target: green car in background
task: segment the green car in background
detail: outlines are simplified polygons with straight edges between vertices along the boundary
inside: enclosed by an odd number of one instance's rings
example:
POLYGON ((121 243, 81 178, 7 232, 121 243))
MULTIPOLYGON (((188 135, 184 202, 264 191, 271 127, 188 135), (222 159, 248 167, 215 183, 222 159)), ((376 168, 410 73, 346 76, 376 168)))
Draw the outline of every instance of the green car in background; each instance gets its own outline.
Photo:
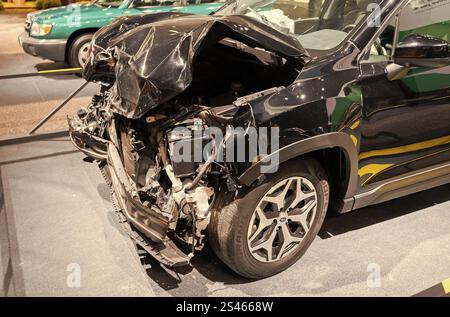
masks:
POLYGON ((208 15, 222 7, 225 1, 203 0, 125 0, 121 1, 107 0, 98 0, 88 4, 77 4, 44 10, 28 14, 25 23, 25 31, 19 37, 19 42, 26 53, 54 61, 63 61, 74 67, 79 67, 84 64, 88 55, 90 41, 93 35, 97 30, 106 25, 119 16, 161 12, 180 12, 204 15, 208 15))

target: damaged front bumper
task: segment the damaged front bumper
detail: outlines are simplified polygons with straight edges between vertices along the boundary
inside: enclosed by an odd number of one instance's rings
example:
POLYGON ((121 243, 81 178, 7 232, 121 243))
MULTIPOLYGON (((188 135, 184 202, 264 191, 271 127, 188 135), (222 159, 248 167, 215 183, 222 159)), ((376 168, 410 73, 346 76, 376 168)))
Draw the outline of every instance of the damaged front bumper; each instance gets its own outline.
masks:
POLYGON ((101 161, 100 165, 106 181, 110 187, 113 200, 118 210, 126 219, 124 223, 131 238, 148 252, 162 263, 171 267, 180 266, 188 264, 190 257, 180 250, 167 235, 169 227, 170 219, 164 215, 155 211, 141 203, 137 194, 128 178, 118 150, 115 144, 111 141, 93 135, 79 128, 79 121, 69 118, 69 134, 74 146, 87 155, 87 156, 101 161))
POLYGON ((72 142, 75 147, 89 157, 94 159, 101 160, 107 160, 108 156, 107 152, 109 141, 86 132, 80 127, 80 122, 72 118, 68 118, 69 128, 69 134, 72 142))

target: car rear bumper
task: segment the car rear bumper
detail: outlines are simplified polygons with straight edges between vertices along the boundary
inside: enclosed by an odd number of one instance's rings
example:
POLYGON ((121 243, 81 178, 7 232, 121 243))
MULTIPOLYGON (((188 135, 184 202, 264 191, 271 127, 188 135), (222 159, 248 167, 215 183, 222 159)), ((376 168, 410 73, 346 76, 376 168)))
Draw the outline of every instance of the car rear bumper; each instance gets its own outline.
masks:
POLYGON ((25 52, 31 55, 55 61, 65 61, 65 53, 67 41, 66 39, 39 39, 31 37, 29 35, 26 31, 20 34, 18 40, 20 45, 21 45, 25 52))

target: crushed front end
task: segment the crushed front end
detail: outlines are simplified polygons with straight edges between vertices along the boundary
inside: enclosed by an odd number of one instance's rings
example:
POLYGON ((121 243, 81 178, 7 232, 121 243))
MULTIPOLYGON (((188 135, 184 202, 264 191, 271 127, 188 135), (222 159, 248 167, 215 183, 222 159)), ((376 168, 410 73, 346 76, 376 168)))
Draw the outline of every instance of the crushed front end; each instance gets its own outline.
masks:
POLYGON ((83 74, 86 79, 101 84, 101 92, 93 97, 91 104, 69 119, 70 136, 75 146, 93 161, 97 161, 107 182, 110 186, 115 206, 132 239, 158 260, 168 266, 186 265, 196 250, 202 249, 211 214, 223 204, 232 199, 240 185, 238 179, 239 171, 250 164, 253 159, 237 164, 223 158, 228 139, 242 137, 245 141, 249 126, 256 124, 249 102, 276 93, 280 87, 289 85, 297 76, 306 59, 306 54, 298 42, 282 34, 268 35, 278 32, 247 17, 202 17, 179 14, 154 14, 120 18, 95 34, 92 44, 92 52, 83 74), (227 132, 234 127, 240 127, 243 135, 237 136, 227 132))
POLYGON ((207 160, 195 160, 194 154, 199 148, 203 149, 208 142, 213 142, 213 138, 203 135, 197 137, 197 132, 212 126, 224 132, 226 127, 231 121, 233 117, 215 114, 209 107, 194 105, 189 107, 167 106, 162 110, 149 112, 147 116, 139 119, 130 120, 111 111, 108 101, 108 91, 100 95, 95 95, 89 107, 80 109, 76 115, 68 120, 70 136, 74 145, 88 156, 91 161, 97 161, 104 177, 111 190, 114 205, 131 238, 162 263, 168 266, 177 266, 187 264, 195 251, 203 248, 205 235, 216 195, 220 190, 232 193, 236 188, 236 183, 227 165, 219 164, 214 161, 221 146, 211 146, 211 157, 207 160), (192 150, 190 157, 180 160, 176 157, 183 146, 192 150))
POLYGON ((219 189, 214 186, 219 183, 224 171, 217 170, 217 177, 215 181, 209 169, 208 175, 198 173, 199 166, 205 166, 206 162, 173 162, 173 146, 175 142, 194 142, 192 133, 202 119, 211 122, 217 118, 202 107, 194 106, 174 116, 164 112, 153 114, 138 120, 128 120, 108 110, 107 102, 104 94, 94 97, 89 107, 80 109, 75 117, 69 118, 70 135, 73 143, 92 160, 98 161, 102 173, 111 189, 114 205, 131 237, 147 251, 165 265, 176 266, 187 264, 194 251, 203 248, 204 230, 208 224, 213 194, 219 189), (183 125, 187 134, 181 135, 173 131, 174 127, 183 125), (182 252, 174 241, 184 249, 182 252))

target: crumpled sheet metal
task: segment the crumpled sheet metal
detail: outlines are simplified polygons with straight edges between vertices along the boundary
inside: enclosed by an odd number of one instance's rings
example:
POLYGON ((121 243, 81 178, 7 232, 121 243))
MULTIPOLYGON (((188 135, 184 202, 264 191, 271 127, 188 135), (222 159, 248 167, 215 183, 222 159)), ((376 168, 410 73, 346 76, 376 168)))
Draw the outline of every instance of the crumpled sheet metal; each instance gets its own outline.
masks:
POLYGON ((203 45, 214 44, 225 38, 232 38, 253 47, 257 46, 278 54, 300 70, 309 59, 308 55, 297 39, 281 33, 270 27, 248 16, 201 16, 178 13, 160 13, 123 17, 119 18, 97 32, 93 40, 93 51, 83 73, 85 80, 113 83, 110 92, 110 102, 114 111, 131 119, 140 118, 151 109, 167 101, 185 91, 191 82, 193 74, 193 59, 203 45))

